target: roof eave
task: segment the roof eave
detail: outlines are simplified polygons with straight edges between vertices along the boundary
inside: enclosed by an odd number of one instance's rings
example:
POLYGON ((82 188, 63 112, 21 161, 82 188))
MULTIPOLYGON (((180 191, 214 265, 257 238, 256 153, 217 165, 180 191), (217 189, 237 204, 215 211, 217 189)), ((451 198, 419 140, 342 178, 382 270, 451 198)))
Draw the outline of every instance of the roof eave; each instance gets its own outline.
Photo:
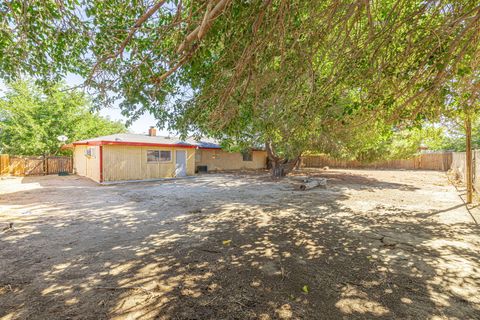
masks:
POLYGON ((115 141, 105 141, 101 140, 103 141, 84 141, 74 142, 73 145, 76 146, 82 145, 93 146, 115 145, 132 146, 141 146, 162 147, 171 147, 192 148, 196 148, 196 146, 187 144, 173 144, 155 143, 137 142, 115 141))
MULTIPOLYGON (((159 147, 169 147, 186 148, 208 150, 222 150, 222 147, 216 147, 208 146, 210 147, 205 147, 189 144, 182 144, 174 143, 170 144, 160 143, 136 142, 120 141, 114 141, 100 140, 98 141, 79 141, 71 143, 74 146, 98 146, 111 145, 134 146, 159 147)), ((252 148, 251 151, 265 151, 264 149, 252 148)))

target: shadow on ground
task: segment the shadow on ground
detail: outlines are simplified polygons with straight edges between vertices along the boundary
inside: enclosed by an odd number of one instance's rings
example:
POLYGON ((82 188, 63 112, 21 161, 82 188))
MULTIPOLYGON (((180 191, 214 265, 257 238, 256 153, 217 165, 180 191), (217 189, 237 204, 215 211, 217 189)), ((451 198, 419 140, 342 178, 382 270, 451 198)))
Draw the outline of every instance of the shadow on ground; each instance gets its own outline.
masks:
POLYGON ((205 175, 192 180, 109 186, 101 186, 72 176, 59 181, 45 178, 25 178, 23 182, 37 184, 41 187, 1 195, 0 204, 12 211, 0 213, 1 218, 15 223, 15 229, 0 233, 0 315, 8 319, 99 319, 103 318, 210 319, 392 319, 407 318, 422 319, 445 318, 474 319, 480 314, 478 291, 480 287, 479 228, 470 223, 442 224, 431 218, 444 211, 459 209, 457 202, 443 209, 415 210, 378 203, 369 210, 356 209, 349 201, 352 193, 365 192, 381 194, 390 191, 407 199, 420 189, 410 184, 397 183, 341 172, 330 172, 328 190, 317 189, 307 192, 294 191, 287 183, 271 181, 263 176, 205 175))

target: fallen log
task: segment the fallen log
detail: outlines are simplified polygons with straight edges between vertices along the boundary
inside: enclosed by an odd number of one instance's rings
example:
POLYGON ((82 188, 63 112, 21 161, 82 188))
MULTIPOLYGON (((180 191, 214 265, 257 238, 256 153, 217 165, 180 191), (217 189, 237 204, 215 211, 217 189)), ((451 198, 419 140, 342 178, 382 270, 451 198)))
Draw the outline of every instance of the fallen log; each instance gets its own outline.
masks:
POLYGON ((316 187, 321 187, 326 188, 327 180, 324 178, 320 178, 322 179, 317 179, 305 181, 305 182, 299 185, 299 190, 305 191, 306 190, 312 189, 316 187))

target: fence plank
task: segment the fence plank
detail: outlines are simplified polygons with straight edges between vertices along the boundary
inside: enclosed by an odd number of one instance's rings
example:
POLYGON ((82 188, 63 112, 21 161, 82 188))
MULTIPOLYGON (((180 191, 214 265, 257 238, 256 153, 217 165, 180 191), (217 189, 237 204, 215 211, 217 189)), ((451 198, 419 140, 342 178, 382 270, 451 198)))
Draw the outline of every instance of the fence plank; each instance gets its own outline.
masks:
POLYGON ((24 175, 41 175, 45 174, 44 167, 44 158, 42 157, 26 157, 25 159, 24 157, 25 163, 25 170, 24 175))
POLYGON ((17 176, 30 175, 58 174, 60 172, 64 172, 73 173, 73 162, 72 157, 66 156, 50 156, 46 157, 18 156, 0 155, 0 174, 9 174, 17 176))
POLYGON ((7 174, 9 173, 10 169, 10 159, 8 154, 0 154, 0 175, 7 174))
POLYGON ((326 167, 326 166, 334 168, 360 168, 383 169, 406 169, 413 170, 417 169, 422 170, 434 170, 445 171, 449 170, 452 160, 452 152, 446 152, 444 153, 440 153, 422 154, 410 159, 404 159, 383 161, 379 161, 371 163, 362 163, 358 161, 348 161, 331 158, 325 155, 310 155, 302 157, 302 163, 304 167, 326 167))
POLYGON ((46 159, 47 174, 57 174, 61 172, 66 172, 71 173, 73 170, 73 162, 71 157, 55 157, 51 156, 46 159))
POLYGON ((10 157, 10 161, 9 168, 10 166, 9 174, 16 175, 24 175, 25 173, 25 162, 24 158, 18 157, 12 156, 14 157, 10 157))

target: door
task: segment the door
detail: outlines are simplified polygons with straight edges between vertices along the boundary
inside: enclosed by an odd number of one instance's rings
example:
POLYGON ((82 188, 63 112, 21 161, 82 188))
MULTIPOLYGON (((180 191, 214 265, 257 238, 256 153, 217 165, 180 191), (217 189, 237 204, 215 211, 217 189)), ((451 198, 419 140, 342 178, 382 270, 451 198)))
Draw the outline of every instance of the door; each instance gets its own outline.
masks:
POLYGON ((186 151, 182 150, 181 151, 177 150, 175 152, 175 162, 176 166, 175 173, 176 177, 182 177, 186 176, 186 151))

